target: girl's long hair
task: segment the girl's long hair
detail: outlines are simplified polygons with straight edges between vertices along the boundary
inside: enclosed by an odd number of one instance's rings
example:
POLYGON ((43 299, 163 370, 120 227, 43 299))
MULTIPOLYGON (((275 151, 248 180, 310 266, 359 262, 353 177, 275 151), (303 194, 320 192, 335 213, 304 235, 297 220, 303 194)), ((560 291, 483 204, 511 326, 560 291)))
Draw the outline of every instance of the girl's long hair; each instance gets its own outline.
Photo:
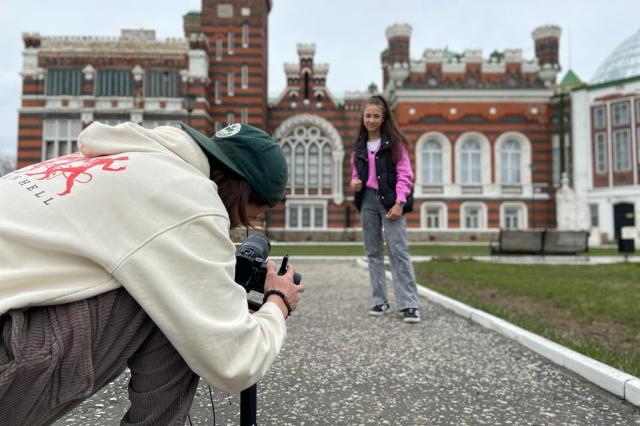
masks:
POLYGON ((396 164, 401 160, 402 156, 401 143, 408 152, 409 149, 408 142, 399 128, 393 115, 390 110, 387 102, 382 95, 374 95, 368 99, 363 108, 363 113, 361 117, 358 140, 364 140, 366 143, 368 136, 368 131, 364 125, 364 109, 369 105, 377 105, 382 109, 383 115, 383 121, 380 129, 381 133, 386 135, 390 138, 392 158, 393 163, 396 164))
POLYGON ((246 212, 246 207, 249 203, 257 205, 267 205, 255 191, 254 191, 246 180, 224 165, 218 160, 207 154, 210 165, 210 179, 216 183, 218 189, 218 193, 228 213, 230 221, 230 228, 235 228, 241 225, 248 227, 252 227, 246 212))

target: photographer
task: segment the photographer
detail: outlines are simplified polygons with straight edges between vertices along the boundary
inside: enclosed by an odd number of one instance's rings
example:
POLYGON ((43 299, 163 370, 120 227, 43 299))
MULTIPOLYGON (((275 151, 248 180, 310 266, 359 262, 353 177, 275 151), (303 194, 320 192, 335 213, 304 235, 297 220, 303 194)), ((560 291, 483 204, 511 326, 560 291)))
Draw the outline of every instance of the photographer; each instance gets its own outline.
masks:
POLYGON ((181 129, 166 127, 149 130, 130 122, 113 127, 94 122, 78 136, 80 152, 27 167, 0 178, 0 358, 0 417, 3 425, 36 425, 52 423, 119 375, 127 366, 130 370, 129 397, 131 404, 121 424, 153 425, 184 424, 200 377, 225 392, 237 393, 257 382, 264 375, 282 348, 286 332, 285 317, 296 308, 304 286, 293 284, 293 267, 280 277, 273 262, 268 263, 264 291, 277 290, 255 314, 248 313, 246 291, 234 282, 235 247, 229 237, 229 229, 244 224, 282 200, 287 179, 287 165, 278 144, 260 129, 235 123, 209 139, 186 125, 181 129))

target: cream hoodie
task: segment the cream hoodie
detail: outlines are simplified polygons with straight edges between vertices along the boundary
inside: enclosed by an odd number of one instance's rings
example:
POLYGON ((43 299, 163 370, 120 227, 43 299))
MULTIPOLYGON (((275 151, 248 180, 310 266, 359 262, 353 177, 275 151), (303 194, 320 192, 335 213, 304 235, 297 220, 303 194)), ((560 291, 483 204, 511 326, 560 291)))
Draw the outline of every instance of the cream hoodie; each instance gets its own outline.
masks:
POLYGON ((235 248, 229 237, 229 220, 214 183, 209 178, 209 164, 202 150, 184 131, 171 127, 160 127, 150 131, 130 122, 113 127, 96 122, 81 132, 77 141, 81 152, 27 167, 0 178, 0 312, 31 306, 68 303, 91 297, 123 286, 155 322, 194 371, 212 385, 227 392, 237 393, 255 383, 263 376, 281 349, 287 331, 283 317, 276 304, 269 302, 253 315, 247 312, 246 291, 234 282, 235 248))

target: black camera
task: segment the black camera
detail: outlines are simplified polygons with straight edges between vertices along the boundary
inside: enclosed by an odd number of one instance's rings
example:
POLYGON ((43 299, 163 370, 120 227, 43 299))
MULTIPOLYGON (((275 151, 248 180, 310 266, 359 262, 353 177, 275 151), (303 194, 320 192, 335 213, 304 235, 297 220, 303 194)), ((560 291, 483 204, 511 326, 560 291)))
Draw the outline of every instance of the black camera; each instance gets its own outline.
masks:
MULTIPOLYGON (((264 294, 264 287, 267 271, 267 259, 271 249, 271 245, 268 239, 262 234, 251 234, 242 242, 236 252, 236 258, 235 281, 244 288, 247 292, 254 291, 264 294)), ((280 268, 277 275, 284 275, 287 269, 288 255, 284 255, 280 268)), ((295 284, 299 284, 302 279, 302 275, 296 272, 293 278, 295 284)))

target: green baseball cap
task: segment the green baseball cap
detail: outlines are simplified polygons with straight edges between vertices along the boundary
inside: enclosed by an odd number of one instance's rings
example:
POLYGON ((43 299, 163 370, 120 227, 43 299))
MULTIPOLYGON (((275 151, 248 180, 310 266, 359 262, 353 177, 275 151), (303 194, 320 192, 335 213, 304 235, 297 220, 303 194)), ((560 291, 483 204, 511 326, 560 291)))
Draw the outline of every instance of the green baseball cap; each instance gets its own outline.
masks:
POLYGON ((247 124, 232 124, 218 131, 210 138, 203 135, 193 128, 181 122, 182 129, 187 132, 204 151, 218 160, 246 180, 254 191, 271 207, 275 206, 284 196, 284 191, 287 181, 287 164, 279 144, 270 137, 266 132, 247 124))

